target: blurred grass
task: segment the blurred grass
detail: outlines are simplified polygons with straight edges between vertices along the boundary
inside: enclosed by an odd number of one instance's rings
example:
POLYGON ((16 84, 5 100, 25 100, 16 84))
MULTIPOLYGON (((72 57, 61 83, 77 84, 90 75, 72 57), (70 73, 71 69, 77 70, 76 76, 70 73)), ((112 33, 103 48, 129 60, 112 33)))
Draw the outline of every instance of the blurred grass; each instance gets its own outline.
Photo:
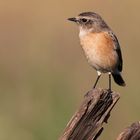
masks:
MULTIPOLYGON (((124 70, 123 74, 127 84, 127 88, 121 88, 114 84, 113 85, 113 90, 121 92, 121 99, 113 111, 111 117, 107 126, 105 126, 105 130, 100 139, 115 139, 122 129, 127 126, 132 122, 139 120, 140 113, 139 110, 140 106, 139 101, 140 96, 139 77, 140 66, 138 62, 139 58, 139 29, 140 21, 139 10, 140 4, 139 0, 129 1, 124 0, 112 1, 111 0, 105 1, 92 0, 84 1, 77 0, 67 1, 62 0, 58 1, 42 1, 31 1, 33 0, 25 1, 10 0, 8 1, 1 1, 0 8, 0 140, 7 140, 54 140, 58 139, 68 121, 79 105, 86 91, 87 91, 91 88, 96 76, 96 72, 88 66, 79 44, 78 35, 78 30, 74 24, 70 23, 66 20, 69 17, 74 16, 84 11, 95 11, 101 14, 108 24, 112 27, 119 39, 122 48, 124 60, 124 70)), ((100 87, 106 87, 107 76, 104 76, 100 82, 100 87)))

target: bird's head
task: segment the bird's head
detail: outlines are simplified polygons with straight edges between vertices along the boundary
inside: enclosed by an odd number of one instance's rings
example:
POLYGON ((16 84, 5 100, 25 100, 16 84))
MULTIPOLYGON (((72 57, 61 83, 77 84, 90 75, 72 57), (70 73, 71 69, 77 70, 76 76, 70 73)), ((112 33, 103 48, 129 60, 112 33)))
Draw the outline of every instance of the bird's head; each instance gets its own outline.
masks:
POLYGON ((96 13, 92 12, 84 12, 82 13, 77 16, 72 18, 68 18, 68 20, 75 22, 79 27, 80 31, 84 31, 83 30, 88 32, 89 31, 95 32, 99 32, 104 30, 108 28, 108 27, 107 25, 101 17, 101 16, 96 13))

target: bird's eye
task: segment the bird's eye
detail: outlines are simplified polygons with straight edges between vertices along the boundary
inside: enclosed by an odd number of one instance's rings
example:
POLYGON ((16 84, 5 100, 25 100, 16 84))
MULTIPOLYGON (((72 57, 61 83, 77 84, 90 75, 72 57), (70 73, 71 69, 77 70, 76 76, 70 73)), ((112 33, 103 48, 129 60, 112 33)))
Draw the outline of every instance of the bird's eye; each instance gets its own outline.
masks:
POLYGON ((83 18, 80 20, 84 23, 86 23, 88 20, 84 18, 83 18))

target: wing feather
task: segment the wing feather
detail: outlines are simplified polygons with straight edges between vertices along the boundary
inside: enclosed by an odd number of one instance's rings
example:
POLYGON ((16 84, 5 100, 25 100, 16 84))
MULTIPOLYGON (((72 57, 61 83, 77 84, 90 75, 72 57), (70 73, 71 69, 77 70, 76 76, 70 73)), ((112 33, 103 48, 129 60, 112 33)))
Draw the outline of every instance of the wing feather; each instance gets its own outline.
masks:
POLYGON ((121 73, 123 66, 123 62, 121 50, 118 39, 117 38, 113 32, 111 31, 108 32, 108 33, 114 42, 115 46, 115 48, 114 48, 118 55, 119 61, 118 65, 118 69, 121 73))

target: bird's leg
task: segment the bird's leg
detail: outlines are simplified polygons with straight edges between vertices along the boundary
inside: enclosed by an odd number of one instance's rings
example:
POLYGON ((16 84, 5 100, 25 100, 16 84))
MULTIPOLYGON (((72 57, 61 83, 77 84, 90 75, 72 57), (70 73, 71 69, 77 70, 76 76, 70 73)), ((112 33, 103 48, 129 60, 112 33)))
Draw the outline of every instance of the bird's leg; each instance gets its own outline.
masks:
POLYGON ((109 74, 109 91, 111 91, 111 72, 107 73, 109 74))
POLYGON ((95 88, 101 75, 101 72, 97 71, 98 76, 94 85, 93 88, 95 88))

